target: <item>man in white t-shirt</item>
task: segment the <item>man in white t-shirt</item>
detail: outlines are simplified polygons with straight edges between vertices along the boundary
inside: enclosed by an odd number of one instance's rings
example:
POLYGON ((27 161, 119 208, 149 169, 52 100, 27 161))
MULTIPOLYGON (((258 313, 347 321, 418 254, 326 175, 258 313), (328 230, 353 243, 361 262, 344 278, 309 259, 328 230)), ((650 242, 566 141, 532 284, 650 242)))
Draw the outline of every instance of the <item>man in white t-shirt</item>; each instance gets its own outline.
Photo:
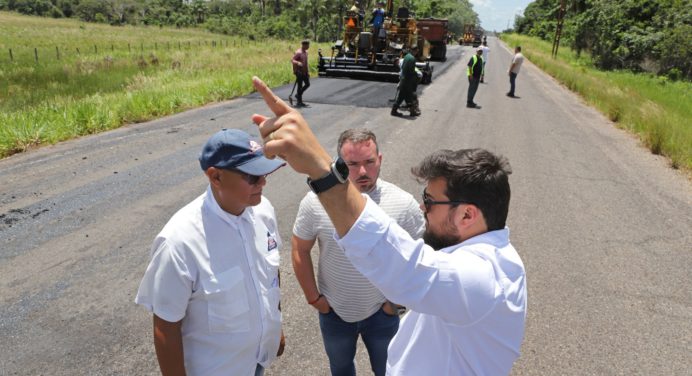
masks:
POLYGON ((154 343, 162 375, 234 375, 247 376, 260 375, 283 351, 279 283, 279 250, 281 246, 273 205, 261 195, 268 175, 284 165, 283 161, 266 159, 261 146, 242 130, 224 129, 212 136, 205 145, 199 158, 200 165, 209 181, 206 192, 174 214, 153 242, 151 259, 140 285, 135 302, 153 313, 154 343))
MULTIPOLYGON (((301 202, 293 231, 292 244, 293 265, 296 276, 304 292, 307 303, 313 306, 319 313, 320 328, 332 375, 355 375, 354 358, 359 335, 368 350, 372 372, 377 376, 384 375, 386 370, 387 348, 399 325, 398 307, 387 300, 348 260, 334 238, 334 227, 314 192, 309 192, 301 202), (317 239, 319 248, 317 284, 314 276, 311 250, 317 239)), ((349 177, 355 186, 374 201, 414 239, 420 238, 424 229, 424 218, 417 202, 412 195, 378 177, 383 156, 378 149, 376 137, 371 131, 364 129, 348 129, 340 135, 337 148, 339 155, 348 167, 349 177)))
POLYGON ((485 36, 483 42, 480 47, 482 50, 483 70, 481 76, 480 82, 484 84, 484 76, 486 65, 487 65, 490 48, 487 45, 487 41, 485 36))
POLYGON ((524 60, 524 58, 521 52, 521 47, 517 46, 515 49, 515 55, 513 56, 511 64, 508 73, 509 73, 510 87, 510 91, 506 95, 512 98, 516 98, 515 93, 515 84, 516 78, 519 72, 524 60))
POLYGON ((273 93, 260 79, 255 77, 252 82, 275 117, 253 115, 252 121, 259 126, 267 155, 281 155, 295 171, 308 176, 308 184, 319 187, 317 197, 335 226, 335 237, 351 263, 390 300, 404 305, 410 310, 402 319, 398 331, 388 347, 387 375, 508 375, 519 353, 524 334, 527 302, 526 274, 522 260, 510 241, 506 220, 510 204, 509 165, 506 159, 482 149, 440 150, 427 156, 412 171, 419 181, 426 184, 422 194, 427 228, 422 240, 415 240, 366 195, 362 194, 348 178, 349 170, 341 168, 341 160, 332 161, 300 113, 290 107, 273 93))

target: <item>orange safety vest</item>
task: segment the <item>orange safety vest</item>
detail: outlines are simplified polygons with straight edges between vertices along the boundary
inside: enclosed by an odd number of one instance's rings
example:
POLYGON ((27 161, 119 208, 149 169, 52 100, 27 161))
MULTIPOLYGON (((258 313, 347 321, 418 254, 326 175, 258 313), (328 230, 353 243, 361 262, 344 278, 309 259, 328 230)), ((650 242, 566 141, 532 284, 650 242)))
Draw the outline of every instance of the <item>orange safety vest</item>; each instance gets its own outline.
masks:
POLYGON ((347 26, 350 27, 355 27, 356 25, 355 19, 351 17, 349 17, 347 22, 347 26))

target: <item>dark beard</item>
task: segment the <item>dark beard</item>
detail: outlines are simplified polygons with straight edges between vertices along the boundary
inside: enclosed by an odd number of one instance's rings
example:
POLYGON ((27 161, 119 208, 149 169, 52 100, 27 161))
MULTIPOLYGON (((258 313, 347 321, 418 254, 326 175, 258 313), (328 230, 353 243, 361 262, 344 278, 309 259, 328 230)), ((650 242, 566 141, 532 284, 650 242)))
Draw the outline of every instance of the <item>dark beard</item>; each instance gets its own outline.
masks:
POLYGON ((425 243, 437 251, 459 243, 461 243, 456 235, 451 235, 447 234, 443 235, 437 235, 426 229, 423 235, 423 239, 425 243))

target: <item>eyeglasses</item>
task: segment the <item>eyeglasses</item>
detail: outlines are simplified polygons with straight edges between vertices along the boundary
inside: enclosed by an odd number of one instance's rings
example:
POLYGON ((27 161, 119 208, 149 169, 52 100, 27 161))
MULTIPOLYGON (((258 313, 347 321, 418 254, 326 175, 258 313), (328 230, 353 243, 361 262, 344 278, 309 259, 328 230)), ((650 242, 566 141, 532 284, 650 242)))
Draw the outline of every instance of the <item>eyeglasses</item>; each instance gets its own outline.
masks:
POLYGON ((431 210, 432 205, 451 205, 468 204, 468 202, 462 201, 438 201, 432 200, 425 190, 424 189, 422 196, 422 200, 426 210, 426 212, 431 210))
POLYGON ((230 171, 231 171, 238 174, 250 185, 254 185, 258 184, 258 183, 262 177, 266 177, 268 175, 258 175, 260 176, 248 174, 242 171, 235 169, 230 169, 230 171))

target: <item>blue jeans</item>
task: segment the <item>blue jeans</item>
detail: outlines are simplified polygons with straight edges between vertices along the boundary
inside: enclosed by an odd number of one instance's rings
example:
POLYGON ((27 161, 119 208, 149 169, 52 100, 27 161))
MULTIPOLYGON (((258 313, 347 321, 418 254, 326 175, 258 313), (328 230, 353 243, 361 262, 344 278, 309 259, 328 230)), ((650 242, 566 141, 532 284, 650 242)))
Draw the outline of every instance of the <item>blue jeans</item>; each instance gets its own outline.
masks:
POLYGON ((517 73, 510 72, 509 76, 510 82, 510 90, 508 94, 513 96, 515 92, 515 82, 517 75, 517 73))
POLYGON ((368 351, 372 370, 376 376, 385 376, 388 345, 398 329, 400 317, 387 315, 381 308, 367 319, 352 323, 345 322, 332 310, 326 314, 319 314, 320 327, 326 352, 328 357, 332 376, 351 376, 356 375, 354 361, 358 336, 360 335, 368 351))

